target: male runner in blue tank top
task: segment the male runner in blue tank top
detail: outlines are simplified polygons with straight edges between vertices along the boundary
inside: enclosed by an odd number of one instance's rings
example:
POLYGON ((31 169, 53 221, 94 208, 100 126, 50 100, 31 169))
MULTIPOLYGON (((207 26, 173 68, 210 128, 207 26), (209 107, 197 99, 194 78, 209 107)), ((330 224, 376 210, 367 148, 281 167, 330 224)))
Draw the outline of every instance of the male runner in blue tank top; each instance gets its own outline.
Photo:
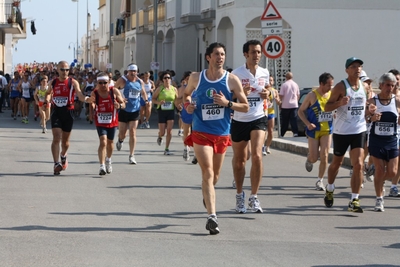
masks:
POLYGON ((212 234, 218 234, 219 231, 215 205, 215 189, 214 187, 218 180, 227 147, 231 144, 229 139, 231 109, 236 111, 245 112, 249 110, 248 102, 238 77, 224 70, 225 54, 226 50, 224 45, 220 43, 213 43, 206 49, 205 58, 209 64, 209 68, 200 72, 192 73, 189 79, 188 84, 184 92, 184 107, 189 114, 193 114, 192 134, 187 138, 187 143, 194 146, 195 153, 202 172, 202 190, 204 202, 208 213, 206 228, 212 234), (196 91, 197 95, 196 104, 191 102, 191 94, 196 91), (232 102, 232 98, 237 98, 238 102, 232 102))

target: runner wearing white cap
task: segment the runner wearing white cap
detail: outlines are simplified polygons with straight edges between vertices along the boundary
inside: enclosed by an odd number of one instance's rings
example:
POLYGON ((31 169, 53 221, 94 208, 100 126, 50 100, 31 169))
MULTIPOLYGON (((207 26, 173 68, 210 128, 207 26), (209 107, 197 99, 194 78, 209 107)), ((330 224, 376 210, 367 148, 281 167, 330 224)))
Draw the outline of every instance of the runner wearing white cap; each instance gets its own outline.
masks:
POLYGON ((136 143, 136 130, 138 125, 140 106, 140 94, 144 101, 148 103, 147 95, 145 90, 143 81, 138 78, 137 75, 138 67, 134 64, 130 64, 127 68, 128 73, 125 75, 119 78, 115 84, 115 87, 119 89, 123 89, 123 96, 125 99, 126 104, 126 108, 119 111, 118 122, 119 120, 119 131, 118 140, 116 144, 117 150, 120 151, 122 147, 124 140, 126 136, 126 133, 129 129, 129 164, 137 164, 134 155, 134 151, 136 143))

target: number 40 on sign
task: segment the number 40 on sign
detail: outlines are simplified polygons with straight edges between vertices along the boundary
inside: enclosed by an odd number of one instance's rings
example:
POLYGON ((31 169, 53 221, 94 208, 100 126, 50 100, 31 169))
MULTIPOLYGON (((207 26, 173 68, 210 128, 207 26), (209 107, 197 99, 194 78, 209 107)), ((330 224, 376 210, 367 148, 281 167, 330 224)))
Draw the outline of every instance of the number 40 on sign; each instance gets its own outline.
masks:
POLYGON ((278 36, 269 36, 263 41, 262 48, 263 53, 267 58, 272 59, 276 59, 282 56, 285 51, 285 44, 283 40, 283 39, 278 36))

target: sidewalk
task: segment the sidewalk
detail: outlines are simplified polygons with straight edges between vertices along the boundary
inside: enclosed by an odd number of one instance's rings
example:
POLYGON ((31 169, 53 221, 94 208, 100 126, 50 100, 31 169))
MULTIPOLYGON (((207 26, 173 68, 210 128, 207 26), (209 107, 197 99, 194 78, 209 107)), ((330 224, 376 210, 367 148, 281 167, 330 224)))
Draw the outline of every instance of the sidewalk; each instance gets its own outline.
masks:
MULTIPOLYGON (((271 147, 272 148, 289 152, 295 153, 300 155, 307 156, 308 152, 308 142, 306 137, 293 137, 293 133, 289 131, 285 133, 285 137, 281 138, 278 137, 278 132, 276 129, 274 132, 274 137, 272 142, 271 147)), ((346 152, 344 160, 342 166, 351 168, 351 164, 348 151, 346 152)), ((331 147, 329 154, 329 163, 332 159, 333 155, 333 150, 331 147)))

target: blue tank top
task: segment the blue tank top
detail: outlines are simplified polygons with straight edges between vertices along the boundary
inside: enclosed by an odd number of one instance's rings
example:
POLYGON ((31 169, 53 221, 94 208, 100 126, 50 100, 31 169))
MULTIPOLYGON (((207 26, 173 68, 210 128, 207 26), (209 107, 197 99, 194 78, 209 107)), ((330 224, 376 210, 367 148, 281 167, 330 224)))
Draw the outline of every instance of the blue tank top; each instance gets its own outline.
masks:
POLYGON ((368 144, 381 147, 387 149, 395 149, 398 147, 397 130, 398 115, 396 104, 395 95, 392 95, 389 103, 385 105, 381 104, 378 95, 374 96, 375 104, 377 108, 377 112, 381 112, 381 117, 380 121, 372 122, 369 129, 369 139, 368 144))
POLYGON ((125 76, 121 77, 125 80, 124 92, 123 90, 124 97, 127 101, 125 111, 128 112, 135 112, 139 110, 140 108, 140 97, 142 88, 141 85, 140 79, 138 79, 134 82, 129 81, 125 76))
POLYGON ((208 80, 206 76, 206 70, 203 70, 200 74, 199 83, 195 90, 196 94, 196 108, 193 114, 193 123, 192 127, 194 131, 202 132, 210 134, 224 136, 229 135, 230 129, 230 120, 231 112, 230 108, 223 107, 213 103, 213 95, 221 92, 230 102, 232 99, 232 94, 227 83, 229 72, 225 71, 224 75, 220 79, 213 81, 208 80))
POLYGON ((16 80, 12 79, 14 80, 11 80, 11 92, 10 97, 17 97, 21 94, 20 93, 17 89, 17 86, 20 80, 21 79, 16 80))

